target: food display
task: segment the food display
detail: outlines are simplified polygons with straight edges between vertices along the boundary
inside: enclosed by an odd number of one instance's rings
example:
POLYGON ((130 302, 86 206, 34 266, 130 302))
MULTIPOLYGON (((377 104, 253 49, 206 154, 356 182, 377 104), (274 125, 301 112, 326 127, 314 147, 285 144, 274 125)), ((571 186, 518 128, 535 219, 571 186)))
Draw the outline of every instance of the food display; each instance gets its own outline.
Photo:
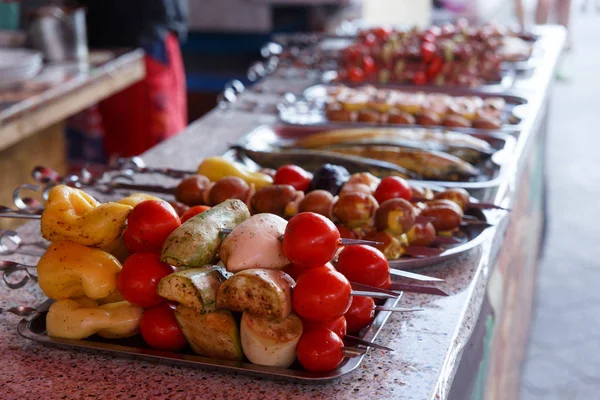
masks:
POLYGON ((263 126, 250 133, 237 145, 232 147, 236 153, 229 158, 243 162, 274 170, 286 165, 296 165, 314 174, 326 163, 343 167, 351 174, 367 171, 378 177, 395 176, 421 181, 433 181, 439 185, 473 188, 493 186, 503 171, 504 160, 495 156, 501 152, 510 153, 514 147, 514 138, 502 133, 471 134, 462 132, 417 128, 367 127, 331 128, 320 126, 263 126))
MULTIPOLYGON (((373 247, 355 246, 360 265, 341 257, 337 262, 336 253, 344 254, 351 246, 340 247, 340 233, 331 219, 313 212, 293 213, 286 219, 271 213, 254 212, 258 206, 250 198, 239 200, 229 175, 212 182, 202 174, 183 181, 177 196, 197 204, 198 197, 209 201, 215 198, 202 192, 207 189, 225 200, 193 215, 184 223, 168 202, 137 193, 114 203, 100 203, 83 190, 60 185, 51 188, 41 219, 41 230, 52 242, 37 264, 39 287, 52 301, 45 318, 46 335, 57 339, 106 340, 119 344, 121 340, 142 340, 146 346, 161 351, 191 353, 220 360, 252 363, 262 366, 321 372, 331 371, 344 362, 346 326, 344 315, 351 307, 353 296, 352 284, 372 285, 371 296, 391 286, 390 268, 384 255, 373 247), (124 212, 114 204, 128 207, 119 227, 114 220, 124 212), (315 339, 321 335, 334 335, 334 340, 325 342, 315 339), (115 241, 125 246, 104 243, 118 231, 115 241), (88 223, 99 230, 90 237, 88 223), (78 229, 65 229, 66 224, 73 224, 78 229), (369 277, 375 270, 379 279, 369 277)), ((296 196, 299 192, 291 184, 308 189, 311 175, 297 167, 289 166, 273 174, 279 183, 251 190, 254 195, 278 186, 291 187, 296 196)), ((354 333, 367 328, 375 318, 374 308, 371 316, 354 333)), ((382 297, 393 298, 392 306, 400 296, 387 291, 382 297)), ((273 198, 262 200, 272 204, 281 192, 271 191, 273 198)))
POLYGON ((530 42, 496 26, 488 25, 477 27, 470 26, 466 21, 459 21, 454 24, 450 23, 421 30, 415 29, 404 31, 382 28, 374 28, 361 32, 354 43, 342 50, 337 80, 355 82, 368 82, 447 86, 461 86, 474 87, 492 83, 498 83, 502 78, 502 63, 506 61, 518 61, 528 59, 532 52, 532 46, 530 42))
MULTIPOLYGON (((471 206, 469 193, 462 189, 448 189, 437 192, 412 186, 400 176, 389 176, 381 179, 369 173, 351 174, 341 166, 326 164, 312 173, 294 165, 286 165, 273 172, 277 183, 252 192, 245 200, 249 214, 240 214, 233 220, 224 220, 219 224, 224 228, 238 227, 224 240, 215 228, 210 233, 191 230, 192 223, 167 239, 163 248, 163 255, 170 264, 198 266, 215 262, 218 256, 230 270, 235 271, 258 265, 268 269, 281 267, 288 261, 303 264, 302 257, 314 258, 319 244, 305 242, 299 234, 297 239, 289 242, 283 232, 287 219, 308 212, 324 216, 335 224, 341 235, 347 238, 372 240, 383 242, 377 247, 391 260, 416 253, 424 247, 432 246, 431 251, 449 243, 439 238, 455 235, 458 244, 467 239, 461 230, 466 222, 462 220, 465 213, 471 206), (234 250, 246 246, 259 246, 270 251, 250 257, 234 250), (195 243, 195 238, 200 236, 210 238, 199 248, 195 243), (282 253, 274 250, 280 248, 279 238, 284 236, 282 253), (171 257, 171 253, 187 256, 182 260, 171 257), (297 190, 291 185, 299 183, 306 190, 297 190), (205 257, 196 262, 198 253, 205 257), (254 238, 251 243, 244 238, 254 238), (192 249, 194 254, 188 254, 188 249, 192 249)), ((225 178, 207 185, 204 189, 189 186, 189 182, 197 177, 182 179, 176 192, 183 201, 186 197, 186 189, 209 201, 211 194, 221 196, 213 192, 222 190, 233 199, 238 197, 225 186, 218 184, 225 178)), ((310 146, 333 138, 326 136, 322 138, 310 137, 298 142, 310 146)), ((313 225, 311 235, 329 231, 332 226, 325 224, 313 225)), ((198 217, 196 221, 211 220, 217 211, 214 207, 198 217)), ((331 254, 327 254, 315 264, 322 265, 332 258, 338 247, 330 245, 331 254)), ((288 238, 295 231, 295 224, 287 224, 288 238)), ((228 215, 236 216, 240 211, 228 209, 228 215)), ((337 240, 335 236, 329 236, 329 240, 337 240)))
POLYGON ((442 93, 380 88, 372 86, 351 87, 343 85, 324 86, 326 97, 321 106, 326 120, 330 122, 373 124, 434 126, 444 126, 450 128, 470 128, 488 130, 496 130, 518 123, 518 118, 512 115, 511 110, 514 105, 519 104, 516 98, 496 96, 460 95, 454 95, 442 93), (507 105, 506 98, 510 101, 507 105))

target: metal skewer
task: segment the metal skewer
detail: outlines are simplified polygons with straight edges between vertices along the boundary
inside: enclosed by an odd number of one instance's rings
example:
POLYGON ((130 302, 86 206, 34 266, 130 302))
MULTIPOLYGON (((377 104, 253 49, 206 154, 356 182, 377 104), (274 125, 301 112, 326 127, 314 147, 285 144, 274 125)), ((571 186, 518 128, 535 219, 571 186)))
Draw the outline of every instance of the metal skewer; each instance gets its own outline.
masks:
POLYGON ((24 287, 30 280, 34 282, 38 282, 38 277, 35 275, 29 272, 28 268, 35 268, 35 266, 31 266, 18 263, 11 261, 2 260, 4 261, 0 261, 0 270, 2 278, 8 288, 13 289, 18 289, 24 287), (21 271, 25 273, 25 275, 22 279, 15 282, 9 279, 12 274, 21 271))

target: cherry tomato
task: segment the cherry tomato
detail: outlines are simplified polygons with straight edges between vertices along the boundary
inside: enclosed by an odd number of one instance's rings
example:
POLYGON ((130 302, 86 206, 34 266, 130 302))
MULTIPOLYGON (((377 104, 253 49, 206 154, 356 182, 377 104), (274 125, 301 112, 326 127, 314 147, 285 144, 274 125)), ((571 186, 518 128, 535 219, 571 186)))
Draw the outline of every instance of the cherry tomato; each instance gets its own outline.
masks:
POLYGON ((381 41, 383 41, 387 39, 391 33, 389 29, 382 27, 375 27, 377 28, 372 28, 370 31, 375 37, 381 41))
POLYGON ((414 73, 413 82, 416 85, 423 85, 427 83, 427 77, 425 72, 423 71, 417 71, 414 73))
POLYGON ((147 309, 143 314, 140 325, 140 332, 145 342, 152 347, 156 349, 171 351, 177 351, 186 346, 187 342, 178 324, 172 308, 169 304, 163 304, 149 309, 147 309))
POLYGON ((293 263, 305 266, 315 266, 322 265, 330 261, 337 250, 340 236, 339 232, 331 220, 321 215, 309 212, 305 212, 296 215, 290 219, 286 227, 282 245, 282 249, 285 256, 293 263))
POLYGON ((423 60, 427 63, 428 63, 433 60, 437 50, 437 46, 434 44, 430 42, 423 42, 421 46, 421 56, 423 60))
POLYGON ((347 72, 347 79, 352 82, 363 82, 364 80, 364 73, 362 69, 358 67, 350 67, 347 72))
POLYGON ((292 297, 292 305, 295 312, 300 316, 308 320, 319 322, 331 321, 338 318, 344 314, 350 305, 351 299, 351 283, 340 273, 325 267, 311 269, 300 275, 297 280, 294 289, 292 297))
POLYGON ((131 253, 145 252, 150 251, 160 251, 165 240, 175 229, 181 225, 181 220, 172 206, 165 201, 157 200, 147 200, 136 205, 128 217, 128 223, 124 238, 126 246, 131 253))
POLYGON ((359 61, 362 54, 361 48, 358 46, 350 46, 343 50, 343 56, 344 60, 350 64, 354 64, 358 62, 359 61))
POLYGON ((274 179, 274 184, 282 184, 289 185, 293 186, 296 190, 305 191, 309 188, 311 182, 313 177, 311 173, 310 173, 298 166, 294 165, 285 165, 277 169, 274 179))
POLYGON ((335 269, 331 263, 328 263, 324 265, 313 267, 309 267, 297 265, 292 263, 283 268, 284 273, 285 272, 297 282, 298 277, 304 273, 314 268, 318 268, 325 267, 335 272, 335 269))
POLYGON ((159 253, 138 253, 127 258, 117 278, 117 287, 122 296, 131 303, 144 307, 153 307, 165 302, 165 299, 159 296, 156 292, 158 284, 162 278, 176 271, 171 265, 161 262, 159 253))
POLYGON ((427 68, 427 75, 429 79, 431 79, 437 75, 440 71, 443 65, 443 59, 440 57, 435 56, 427 68))
POLYGON ((298 343, 297 348, 297 356, 300 363, 306 370, 314 372, 326 372, 334 369, 342 362, 344 357, 343 350, 343 342, 340 337, 330 330, 325 328, 318 328, 303 334, 298 343))
POLYGON ((368 76, 373 74, 376 70, 375 62, 372 57, 366 55, 363 59, 363 70, 365 75, 368 76))
POLYGON ((362 42, 363 45, 367 47, 371 47, 377 43, 377 37, 373 34, 372 33, 368 33, 364 38, 362 42))
POLYGON ((345 276, 348 280, 372 286, 381 287, 386 285, 389 275, 389 266, 386 258, 383 253, 374 247, 362 245, 345 246, 339 254, 336 269, 345 276))
POLYGON ((340 318, 330 321, 324 322, 317 322, 311 321, 304 319, 302 320, 303 326, 303 332, 307 332, 314 329, 319 328, 324 328, 328 329, 332 331, 342 339, 346 336, 347 331, 347 327, 345 317, 341 316, 340 318))
POLYGON ((199 206, 194 206, 189 208, 181 217, 181 222, 183 223, 187 221, 189 219, 194 216, 210 209, 212 207, 201 205, 197 205, 199 206))
POLYGON ((358 239, 358 236, 354 231, 347 227, 343 225, 336 225, 337 228, 340 234, 340 237, 343 238, 354 239, 358 239))
POLYGON ((357 333, 368 325, 374 320, 375 310, 375 303, 372 297, 353 296, 351 305, 345 315, 347 326, 347 331, 350 333, 357 333))
POLYGON ((411 191, 410 187, 408 183, 405 179, 398 177, 392 176, 383 178, 376 189, 374 193, 374 197, 378 202, 380 204, 387 200, 395 198, 401 198, 406 200, 410 200, 411 196, 411 191))

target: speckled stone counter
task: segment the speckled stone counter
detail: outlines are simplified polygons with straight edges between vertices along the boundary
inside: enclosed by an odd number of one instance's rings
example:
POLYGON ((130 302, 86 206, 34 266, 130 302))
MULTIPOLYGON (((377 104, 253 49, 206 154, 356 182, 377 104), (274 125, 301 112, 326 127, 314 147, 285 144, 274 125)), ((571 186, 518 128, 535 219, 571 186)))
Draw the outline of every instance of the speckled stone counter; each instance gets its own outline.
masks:
MULTIPOLYGON (((500 253, 512 250, 502 247, 509 220, 500 212, 491 213, 491 219, 497 226, 486 231, 488 235, 481 245, 456 259, 420 271, 446 280, 439 286, 451 296, 439 297, 409 293, 404 294, 399 304, 403 307, 424 307, 424 312, 392 315, 375 342, 394 348, 393 354, 371 349, 358 370, 333 382, 311 385, 277 381, 117 358, 100 353, 85 353, 49 348, 19 337, 15 329, 20 317, 0 314, 0 351, 3 356, 0 365, 0 398, 73 399, 85 398, 228 399, 445 399, 451 392, 453 381, 480 315, 482 304, 490 293, 489 278, 500 253)), ((203 156, 222 153, 240 136, 261 124, 274 123, 278 120, 273 114, 242 111, 242 100, 230 110, 216 110, 193 124, 182 134, 150 150, 144 157, 147 165, 194 169, 203 156)), ((517 178, 544 118, 547 93, 565 34, 561 29, 553 28, 548 31, 554 42, 545 53, 543 72, 536 71, 536 92, 529 92, 531 117, 525 121, 518 145, 505 180, 500 187, 484 194, 503 205, 513 206, 518 185, 517 178)), ((35 285, 28 285, 23 289, 12 291, 0 286, 0 307, 39 304, 44 298, 35 285)), ((290 90, 293 85, 273 76, 262 84, 264 91, 270 91, 269 87, 290 90)), ((34 223, 19 229, 26 242, 36 241, 38 225, 34 223)), ((246 93, 241 96, 246 101, 273 102, 276 97, 268 94, 246 93)), ((146 178, 146 180, 167 185, 174 183, 166 178, 146 178)), ((13 255, 18 260, 33 263, 36 259, 13 255)))

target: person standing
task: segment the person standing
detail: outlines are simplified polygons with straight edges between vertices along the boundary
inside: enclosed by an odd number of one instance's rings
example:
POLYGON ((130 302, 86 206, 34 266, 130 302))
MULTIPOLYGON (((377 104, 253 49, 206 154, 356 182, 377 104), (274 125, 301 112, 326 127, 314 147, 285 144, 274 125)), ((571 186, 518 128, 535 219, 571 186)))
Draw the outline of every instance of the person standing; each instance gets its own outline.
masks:
POLYGON ((87 9, 86 17, 88 41, 91 48, 113 49, 124 48, 141 48, 145 50, 146 75, 143 80, 101 102, 95 107, 73 118, 67 133, 70 149, 70 157, 95 162, 103 162, 118 156, 128 157, 138 155, 164 140, 177 134, 187 126, 187 105, 184 67, 179 44, 187 35, 188 6, 186 0, 138 0, 134 1, 112 0, 79 0, 78 3, 87 9))

